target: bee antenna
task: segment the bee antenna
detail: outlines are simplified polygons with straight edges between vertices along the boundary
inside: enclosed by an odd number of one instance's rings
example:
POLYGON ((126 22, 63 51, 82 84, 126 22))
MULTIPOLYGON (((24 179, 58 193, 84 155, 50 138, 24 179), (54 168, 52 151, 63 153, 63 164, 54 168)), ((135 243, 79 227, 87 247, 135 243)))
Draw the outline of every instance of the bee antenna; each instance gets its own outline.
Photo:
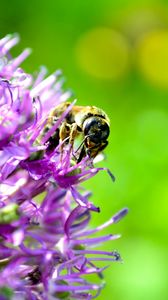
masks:
POLYGON ((78 152, 79 148, 80 149, 87 138, 93 135, 94 134, 89 134, 91 135, 86 135, 79 146, 78 147, 75 151, 75 153, 78 152))
POLYGON ((115 176, 113 175, 111 171, 107 168, 107 172, 108 174, 111 178, 113 182, 116 180, 115 176))

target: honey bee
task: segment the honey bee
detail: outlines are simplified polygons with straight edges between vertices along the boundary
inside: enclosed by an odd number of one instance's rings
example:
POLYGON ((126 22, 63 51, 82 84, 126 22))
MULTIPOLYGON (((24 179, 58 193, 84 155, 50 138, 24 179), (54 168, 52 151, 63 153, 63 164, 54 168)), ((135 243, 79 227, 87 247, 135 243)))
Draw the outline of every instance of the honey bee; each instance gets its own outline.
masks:
MULTIPOLYGON (((81 161, 83 157, 87 155, 91 158, 95 158, 108 144, 107 138, 108 138, 110 131, 110 121, 106 113, 101 109, 94 106, 78 106, 74 105, 66 116, 60 127, 56 129, 54 133, 47 141, 48 146, 47 151, 51 151, 57 147, 60 141, 65 141, 69 143, 73 146, 74 142, 78 136, 82 136, 83 140, 79 147, 80 151, 78 155, 77 163, 81 161)), ((44 130, 43 135, 52 127, 71 104, 69 101, 64 103, 60 104, 53 109, 48 117, 47 123, 44 130)))

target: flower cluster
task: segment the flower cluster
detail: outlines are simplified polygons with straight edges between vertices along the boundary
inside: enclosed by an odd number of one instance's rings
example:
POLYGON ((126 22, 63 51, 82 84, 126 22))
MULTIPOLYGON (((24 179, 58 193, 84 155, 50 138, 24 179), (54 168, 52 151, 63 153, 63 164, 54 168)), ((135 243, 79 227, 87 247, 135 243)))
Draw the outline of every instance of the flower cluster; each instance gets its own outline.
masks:
POLYGON ((46 151, 48 139, 60 125, 73 106, 74 102, 69 106, 53 126, 39 142, 40 133, 44 130, 49 113, 54 107, 70 98, 69 91, 63 92, 61 75, 58 71, 46 78, 46 68, 41 68, 35 79, 20 68, 20 64, 30 53, 30 49, 25 49, 17 58, 12 58, 10 50, 19 40, 18 35, 8 35, 0 40, 0 299, 30 299, 34 300, 71 299, 92 299, 98 295, 103 285, 102 276, 103 269, 95 265, 95 261, 120 261, 120 255, 115 251, 108 251, 92 250, 100 243, 118 238, 120 236, 111 234, 97 237, 94 234, 117 222, 127 213, 127 209, 122 210, 105 223, 94 229, 88 229, 92 211, 99 212, 99 208, 89 201, 90 193, 80 187, 80 183, 90 178, 103 169, 94 167, 90 158, 86 156, 78 163, 74 163, 72 146, 67 143, 62 147, 61 143, 51 152, 46 151), (89 279, 89 274, 96 274, 100 279, 100 284, 92 283, 89 279))

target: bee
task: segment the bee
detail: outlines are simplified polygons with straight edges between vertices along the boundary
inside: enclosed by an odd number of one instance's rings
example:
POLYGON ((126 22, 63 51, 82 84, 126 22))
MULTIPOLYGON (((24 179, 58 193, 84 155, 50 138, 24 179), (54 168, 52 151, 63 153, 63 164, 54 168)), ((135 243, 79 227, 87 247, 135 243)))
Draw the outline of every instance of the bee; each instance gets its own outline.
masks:
MULTIPOLYGON (((77 160, 77 164, 79 162, 87 155, 91 158, 95 158, 108 144, 107 138, 109 137, 110 131, 110 121, 106 113, 101 109, 94 106, 78 106, 74 105, 61 124, 54 133, 47 141, 48 146, 46 151, 51 151, 57 147, 60 141, 65 141, 69 143, 73 146, 75 141, 78 136, 83 136, 83 141, 75 152, 79 152, 77 160), (80 152, 78 151, 80 148, 80 152)), ((44 130, 43 135, 54 125, 61 116, 68 108, 71 103, 69 102, 65 102, 55 107, 48 116, 47 123, 44 130)))

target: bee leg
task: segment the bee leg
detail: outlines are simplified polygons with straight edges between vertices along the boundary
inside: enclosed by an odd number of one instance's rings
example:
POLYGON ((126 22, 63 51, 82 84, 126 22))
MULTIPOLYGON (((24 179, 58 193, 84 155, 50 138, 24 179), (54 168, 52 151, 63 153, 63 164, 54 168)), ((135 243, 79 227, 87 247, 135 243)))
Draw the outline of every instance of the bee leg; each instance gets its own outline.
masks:
MULTIPOLYGON (((69 137, 69 140, 68 141, 71 147, 72 150, 73 147, 74 141, 76 137, 77 133, 77 124, 75 123, 71 124, 67 124, 67 122, 63 122, 61 126, 60 127, 60 140, 63 141, 69 137)), ((63 143, 61 146, 61 153, 63 153, 63 149, 64 145, 63 143)))
POLYGON ((72 146, 73 146, 75 138, 76 138, 77 132, 77 125, 78 124, 74 123, 71 125, 70 140, 69 141, 72 146))
POLYGON ((72 154, 74 158, 74 159, 77 163, 77 158, 74 152, 73 153, 73 149, 74 141, 75 139, 78 134, 78 127, 76 123, 73 123, 71 126, 70 138, 69 142, 71 146, 72 154))
MULTIPOLYGON (((59 136, 61 141, 63 141, 69 137, 70 137, 71 127, 71 125, 67 124, 66 120, 65 122, 62 123, 60 127, 59 136)), ((60 147, 61 156, 61 160, 62 160, 63 152, 63 150, 65 143, 62 143, 60 147)), ((66 143, 69 142, 69 138, 66 142, 66 143)))
POLYGON ((60 127, 60 133, 59 131, 60 140, 63 141, 68 137, 70 136, 71 127, 66 121, 62 123, 60 127))
POLYGON ((84 144, 80 152, 79 156, 77 160, 77 164, 78 163, 86 156, 86 152, 84 144))

